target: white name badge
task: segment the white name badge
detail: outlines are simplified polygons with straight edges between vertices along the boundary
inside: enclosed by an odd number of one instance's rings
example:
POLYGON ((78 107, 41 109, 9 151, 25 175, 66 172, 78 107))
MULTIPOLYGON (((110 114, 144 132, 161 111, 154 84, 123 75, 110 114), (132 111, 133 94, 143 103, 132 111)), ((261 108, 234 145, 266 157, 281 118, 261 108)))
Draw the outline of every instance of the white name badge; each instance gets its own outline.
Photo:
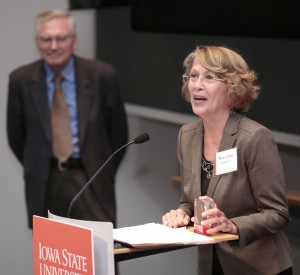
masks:
POLYGON ((233 148, 228 150, 216 153, 215 164, 215 175, 219 175, 235 171, 237 170, 237 148, 233 148))

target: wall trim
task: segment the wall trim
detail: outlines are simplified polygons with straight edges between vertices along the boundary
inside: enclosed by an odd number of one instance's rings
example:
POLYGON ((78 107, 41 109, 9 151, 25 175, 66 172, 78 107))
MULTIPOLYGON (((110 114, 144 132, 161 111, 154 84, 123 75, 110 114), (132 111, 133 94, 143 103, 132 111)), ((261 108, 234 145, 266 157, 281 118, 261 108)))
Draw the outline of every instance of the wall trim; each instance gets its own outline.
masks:
MULTIPOLYGON (((181 125, 192 122, 197 120, 197 116, 180 113, 151 107, 133 104, 129 103, 125 103, 126 111, 128 115, 148 119, 169 123, 177 125, 181 125)), ((288 133, 272 130, 275 139, 278 144, 291 146, 300 148, 300 136, 295 134, 288 133)))

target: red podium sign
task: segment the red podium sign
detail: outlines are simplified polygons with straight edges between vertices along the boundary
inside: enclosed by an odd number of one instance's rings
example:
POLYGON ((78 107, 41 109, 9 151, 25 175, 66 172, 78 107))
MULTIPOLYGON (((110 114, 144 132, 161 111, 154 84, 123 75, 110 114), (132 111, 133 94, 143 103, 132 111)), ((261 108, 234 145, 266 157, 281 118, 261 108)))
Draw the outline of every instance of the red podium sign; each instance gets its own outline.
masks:
POLYGON ((33 239, 34 275, 94 275, 94 265, 93 230, 89 229, 37 216, 33 216, 33 239))

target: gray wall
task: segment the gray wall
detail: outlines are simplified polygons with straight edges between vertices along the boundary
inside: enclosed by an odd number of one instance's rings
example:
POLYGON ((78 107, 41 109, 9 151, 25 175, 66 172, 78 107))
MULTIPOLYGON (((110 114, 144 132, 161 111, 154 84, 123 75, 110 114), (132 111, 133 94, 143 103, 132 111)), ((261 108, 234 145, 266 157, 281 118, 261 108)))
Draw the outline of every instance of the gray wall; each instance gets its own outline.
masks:
MULTIPOLYGON (((0 70, 0 113, 0 154, 1 163, 0 168, 2 181, 1 185, 0 202, 1 231, 0 240, 0 274, 11 275, 21 274, 26 275, 33 275, 32 250, 32 232, 27 228, 24 195, 24 185, 22 177, 22 168, 10 151, 7 145, 5 126, 5 118, 7 91, 7 81, 8 73, 17 66, 29 62, 38 57, 34 42, 33 20, 37 13, 47 8, 67 8, 67 0, 12 0, 8 1, 0 0, 1 5, 0 14, 0 31, 2 39, 0 54, 1 65, 0 70)), ((172 208, 176 208, 179 200, 179 187, 170 180, 172 176, 178 174, 176 154, 176 147, 177 133, 181 122, 160 121, 159 117, 143 116, 147 112, 135 113, 128 107, 129 128, 131 139, 144 132, 148 132, 151 140, 143 144, 131 145, 118 172, 117 179, 118 219, 120 227, 140 224, 150 222, 159 222, 164 212, 172 208)), ((196 264, 196 258, 195 247, 133 260, 120 263, 120 275, 151 274, 195 274, 196 264)), ((77 21, 79 41, 77 49, 78 54, 88 57, 93 57, 95 52, 94 30, 94 11, 73 11, 77 21)), ((298 167, 300 155, 299 150, 289 147, 284 147, 282 153, 287 173, 289 186, 298 186, 299 171, 298 167)), ((297 268, 295 274, 300 274, 299 259, 299 217, 292 224, 289 234, 296 252, 297 268)), ((119 42, 117 50, 113 47, 115 42, 108 39, 102 42, 103 49, 107 48, 107 57, 121 49, 123 45, 119 42)), ((106 33, 113 38, 118 35, 111 24, 106 24, 106 33)), ((178 114, 168 113, 171 117, 176 118, 178 114)), ((121 18, 126 19, 127 14, 119 19, 119 23, 123 24, 121 18)), ((121 81, 121 88, 125 94, 126 90, 121 81)), ((126 44, 126 34, 122 35, 123 40, 126 44)), ((143 48, 148 49, 148 43, 144 43, 143 48)), ((118 17, 114 15, 111 17, 115 22, 118 17)), ((159 115, 159 110, 150 110, 159 115)), ((123 52, 134 57, 134 53, 123 52)), ((109 8, 105 14, 110 17, 109 8)), ((106 23, 110 23, 108 18, 104 18, 106 23)))

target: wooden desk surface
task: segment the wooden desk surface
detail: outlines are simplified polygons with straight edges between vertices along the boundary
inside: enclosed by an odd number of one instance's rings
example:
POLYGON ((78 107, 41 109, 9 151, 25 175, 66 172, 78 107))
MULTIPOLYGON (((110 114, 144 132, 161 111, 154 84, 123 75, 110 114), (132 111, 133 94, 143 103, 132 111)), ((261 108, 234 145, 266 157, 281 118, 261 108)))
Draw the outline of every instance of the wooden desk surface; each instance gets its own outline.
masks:
MULTIPOLYGON (((172 251, 185 248, 196 246, 197 245, 173 244, 175 245, 171 245, 159 246, 155 245, 151 246, 151 245, 143 247, 143 248, 126 247, 121 245, 121 246, 115 248, 114 251, 116 261, 121 261, 140 257, 152 255, 165 252, 172 251)), ((219 242, 233 240, 237 240, 239 236, 235 235, 226 233, 219 233, 217 234, 209 237, 211 237, 217 242, 215 243, 219 242)), ((187 227, 187 230, 192 231, 193 231, 193 227, 187 227)))

